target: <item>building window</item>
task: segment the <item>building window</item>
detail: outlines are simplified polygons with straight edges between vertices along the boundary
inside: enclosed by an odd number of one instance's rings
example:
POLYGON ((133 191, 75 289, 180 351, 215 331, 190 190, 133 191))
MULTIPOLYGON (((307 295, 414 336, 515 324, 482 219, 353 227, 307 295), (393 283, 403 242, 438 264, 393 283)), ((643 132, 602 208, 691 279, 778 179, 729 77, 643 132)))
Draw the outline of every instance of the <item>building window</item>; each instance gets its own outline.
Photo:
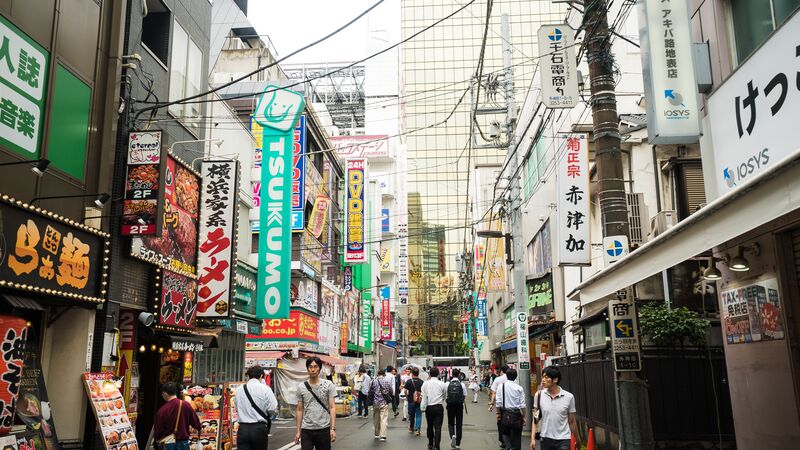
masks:
MULTIPOLYGON (((173 32, 173 39, 170 69, 170 83, 169 100, 173 101, 199 94, 202 80, 202 62, 203 58, 202 51, 191 39, 188 33, 175 21, 173 32)), ((198 120, 200 115, 200 103, 194 103, 170 105, 169 112, 186 123, 198 120)))
POLYGON ((161 0, 146 0, 147 15, 142 19, 142 35, 141 39, 142 43, 162 64, 167 65, 169 52, 170 21, 170 12, 166 7, 161 0))
POLYGON ((734 0, 730 1, 733 29, 733 37, 737 63, 742 63, 759 45, 763 43, 772 32, 787 20, 800 5, 800 0, 734 0))

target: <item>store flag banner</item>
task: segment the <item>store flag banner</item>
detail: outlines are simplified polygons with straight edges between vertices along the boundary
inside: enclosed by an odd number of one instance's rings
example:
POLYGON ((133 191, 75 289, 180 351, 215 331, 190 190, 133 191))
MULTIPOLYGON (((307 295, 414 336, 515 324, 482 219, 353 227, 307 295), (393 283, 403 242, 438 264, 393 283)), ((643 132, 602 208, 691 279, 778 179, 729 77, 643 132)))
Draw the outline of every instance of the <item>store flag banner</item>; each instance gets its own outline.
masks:
POLYGON ((28 330, 26 319, 9 315, 0 315, 0 339, 2 339, 2 346, 0 346, 0 405, 4 406, 0 408, 0 435, 7 434, 11 429, 14 422, 14 413, 19 396, 20 382, 24 367, 23 353, 16 350, 25 348, 28 330))
POLYGON ((165 270, 161 271, 159 307, 157 312, 158 326, 170 330, 189 330, 195 328, 195 322, 197 307, 197 281, 175 272, 165 270))
POLYGON ((367 163, 367 159, 347 159, 345 179, 346 187, 346 204, 345 208, 346 214, 345 224, 346 228, 345 252, 344 259, 345 263, 367 263, 367 252, 365 248, 365 211, 366 198, 365 194, 367 163))
POLYGON ((392 339, 392 320, 390 306, 390 300, 387 298, 381 298, 381 340, 387 341, 392 339))
POLYGON ((739 286, 720 292, 723 308, 723 323, 727 344, 750 343, 760 341, 784 339, 784 328, 782 319, 780 298, 777 279, 771 278, 739 286))
POLYGON ((236 253, 238 174, 239 170, 238 161, 223 161, 205 160, 201 163, 202 189, 200 218, 198 269, 198 294, 197 317, 206 318, 228 318, 231 313, 232 296, 236 253))
POLYGON ((263 126, 263 140, 261 182, 263 190, 260 212, 259 255, 258 262, 259 274, 257 312, 257 319, 278 319, 289 318, 290 298, 291 246, 291 212, 293 152, 293 131, 295 124, 305 105, 303 97, 300 93, 280 88, 274 85, 268 85, 265 92, 259 100, 256 110, 254 120, 263 126))
POLYGON ((586 134, 560 134, 557 139, 559 149, 564 150, 556 166, 557 186, 558 246, 559 265, 589 265, 591 248, 589 222, 589 185, 588 142, 586 134))
POLYGON ((575 31, 567 25, 563 24, 543 25, 538 29, 538 47, 540 56, 542 97, 543 104, 550 108, 572 108, 581 101, 578 89, 578 78, 574 43, 575 31))
MULTIPOLYGON (((685 144, 697 142, 702 133, 698 102, 697 82, 694 70, 692 38, 688 0, 674 0, 666 2, 662 0, 640 0, 639 28, 642 64, 642 72, 647 102, 648 141, 652 144, 685 144)), ((787 55, 786 60, 795 55, 793 50, 791 55, 787 55)))
POLYGON ((308 222, 308 230, 314 237, 319 239, 322 234, 327 218, 327 213, 331 204, 331 199, 326 196, 318 196, 314 201, 313 209, 308 222))
POLYGON ((371 292, 363 292, 361 301, 362 305, 361 310, 361 330, 360 328, 361 341, 364 347, 368 348, 372 348, 372 325, 373 321, 371 320, 373 303, 371 292))
POLYGON ((162 154, 161 145, 162 131, 129 132, 127 164, 126 185, 123 203, 123 209, 121 233, 125 235, 150 235, 159 234, 160 223, 158 211, 160 195, 159 187, 160 182, 162 154))
POLYGON ((479 301, 484 300, 485 301, 487 297, 487 285, 485 275, 486 245, 482 243, 476 243, 474 249, 474 274, 475 278, 474 283, 475 289, 477 293, 477 300, 479 301))
POLYGON ((197 242, 200 187, 200 175, 186 164, 170 154, 166 157, 164 181, 162 229, 160 235, 133 237, 131 255, 155 265, 161 268, 193 277, 197 274, 197 242))
POLYGON ((800 34, 800 14, 795 14, 781 26, 722 84, 708 98, 708 117, 713 143, 713 172, 718 195, 722 195, 738 187, 796 152, 798 144, 794 134, 800 114, 800 103, 797 99, 798 90, 795 86, 798 67, 797 38, 800 34))
POLYGON ((306 200, 305 196, 306 186, 305 188, 306 173, 305 169, 306 157, 306 115, 301 115, 299 119, 299 123, 293 132, 293 146, 292 195, 291 199, 292 213, 292 231, 296 232, 304 230, 305 214, 305 204, 306 200))
POLYGON ((0 101, 2 105, 3 118, 0 122, 0 144, 28 159, 38 158, 41 144, 44 104, 46 100, 46 94, 49 54, 46 50, 0 14, 0 37, 2 41, 0 52, 3 62, 0 66, 0 101))
POLYGON ((352 266, 345 266, 343 270, 343 281, 344 289, 347 293, 353 290, 353 270, 352 266))
POLYGON ((3 244, 0 260, 0 285, 17 290, 46 293, 72 300, 103 302, 106 294, 107 267, 103 260, 108 249, 108 234, 29 205, 17 204, 13 198, 0 195, 0 240, 3 244))
POLYGON ((398 299, 400 305, 408 305, 409 270, 408 261, 408 228, 407 205, 407 172, 406 147, 403 143, 397 146, 397 157, 396 162, 397 168, 396 217, 396 225, 398 245, 398 265, 397 272, 398 299))

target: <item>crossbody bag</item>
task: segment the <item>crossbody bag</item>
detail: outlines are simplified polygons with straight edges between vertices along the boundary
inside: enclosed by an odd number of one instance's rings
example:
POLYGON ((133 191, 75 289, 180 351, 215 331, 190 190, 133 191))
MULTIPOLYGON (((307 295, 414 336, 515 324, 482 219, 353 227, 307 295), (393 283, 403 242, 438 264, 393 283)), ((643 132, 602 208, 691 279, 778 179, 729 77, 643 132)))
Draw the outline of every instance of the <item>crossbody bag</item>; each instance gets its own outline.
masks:
POLYGON ((330 412, 328 406, 323 403, 317 396, 311 388, 311 387, 307 380, 304 384, 307 389, 313 397, 322 407, 330 416, 330 412))
POLYGON ((179 404, 178 411, 174 428, 172 433, 161 439, 157 442, 161 446, 166 446, 167 444, 171 444, 176 443, 176 434, 178 429, 181 412, 183 401, 179 399, 179 404))
POLYGON ((251 405, 256 411, 260 416, 266 420, 267 430, 268 435, 271 428, 272 422, 270 416, 266 413, 259 407, 257 406, 247 388, 246 383, 243 387, 245 394, 249 401, 251 405))
POLYGON ((502 408, 501 417, 501 424, 504 429, 515 430, 521 430, 523 427, 523 415, 519 409, 505 409, 505 402, 506 398, 505 393, 505 384, 504 382, 502 387, 503 393, 502 408))

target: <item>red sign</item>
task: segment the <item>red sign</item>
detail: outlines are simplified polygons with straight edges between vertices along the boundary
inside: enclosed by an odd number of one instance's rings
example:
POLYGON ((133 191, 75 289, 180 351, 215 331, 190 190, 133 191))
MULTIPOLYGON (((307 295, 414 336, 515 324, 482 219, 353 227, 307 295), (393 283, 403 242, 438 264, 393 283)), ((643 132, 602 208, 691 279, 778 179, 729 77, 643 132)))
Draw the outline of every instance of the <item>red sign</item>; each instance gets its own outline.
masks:
POLYGON ((461 316, 461 321, 464 325, 465 324, 469 322, 469 315, 465 314, 461 316))
POLYGON ((158 323, 161 325, 171 326, 180 328, 191 329, 195 328, 195 318, 197 306, 197 282, 182 275, 165 270, 162 271, 161 296, 161 304, 158 313, 158 323))
POLYGON ((0 411, 0 435, 8 434, 13 424, 15 409, 20 387, 21 375, 23 368, 23 350, 28 331, 25 319, 12 316, 0 316, 0 365, 0 404, 5 405, 0 411))
POLYGON ((392 322, 390 308, 389 299, 382 299, 381 306, 381 339, 385 341, 387 340, 391 340, 392 336, 392 322))
POLYGON ((290 319, 268 319, 263 322, 262 335, 247 335, 247 339, 257 339, 302 340, 316 343, 319 339, 319 318, 298 310, 290 310, 290 319))
POLYGON ((126 186, 123 204, 123 214, 122 235, 149 235, 158 234, 158 204, 160 184, 161 148, 161 131, 130 132, 128 150, 126 186))
POLYGON ((348 335, 349 337, 348 330, 348 326, 346 322, 341 323, 340 349, 340 353, 343 354, 347 353, 348 349, 347 350, 348 335))

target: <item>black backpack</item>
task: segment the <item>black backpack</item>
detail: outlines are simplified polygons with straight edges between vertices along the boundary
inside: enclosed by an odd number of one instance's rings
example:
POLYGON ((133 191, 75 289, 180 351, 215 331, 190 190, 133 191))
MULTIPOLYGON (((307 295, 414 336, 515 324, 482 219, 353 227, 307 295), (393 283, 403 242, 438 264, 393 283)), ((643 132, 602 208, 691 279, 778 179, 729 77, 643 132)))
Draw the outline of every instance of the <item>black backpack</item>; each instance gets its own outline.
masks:
POLYGON ((447 387, 447 393, 446 402, 449 404, 463 404, 464 400, 464 395, 462 385, 458 380, 452 380, 447 387))

